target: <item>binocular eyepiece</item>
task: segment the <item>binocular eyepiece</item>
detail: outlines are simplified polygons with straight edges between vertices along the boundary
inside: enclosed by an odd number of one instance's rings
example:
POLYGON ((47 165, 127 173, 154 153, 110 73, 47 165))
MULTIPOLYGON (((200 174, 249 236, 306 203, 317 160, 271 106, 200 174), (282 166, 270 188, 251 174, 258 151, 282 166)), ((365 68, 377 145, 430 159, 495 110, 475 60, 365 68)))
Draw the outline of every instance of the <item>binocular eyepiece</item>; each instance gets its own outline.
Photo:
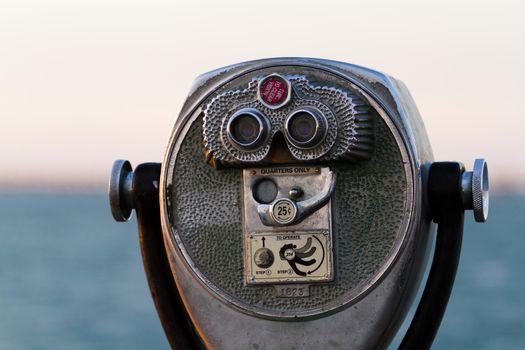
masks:
POLYGON ((147 278, 166 334, 173 348, 263 349, 316 348, 386 349, 403 320, 420 283, 433 240, 433 228, 437 224, 436 248, 422 301, 400 348, 429 348, 439 327, 453 284, 460 252, 464 210, 473 210, 476 221, 485 222, 488 212, 488 172, 485 160, 477 159, 471 172, 458 162, 435 162, 420 115, 406 87, 400 81, 379 72, 346 63, 306 58, 285 58, 247 62, 210 72, 198 78, 173 130, 162 164, 143 163, 133 171, 128 161, 115 161, 109 189, 112 214, 117 221, 126 221, 136 211, 147 278))
POLYGON ((227 129, 228 137, 234 146, 238 146, 239 150, 250 151, 261 147, 267 141, 270 134, 271 124, 270 120, 258 110, 251 108, 241 109, 232 116, 228 122, 227 129))
MULTIPOLYGON (((229 140, 237 147, 242 151, 251 151, 259 148, 267 142, 272 130, 272 125, 270 119, 256 109, 252 108, 238 110, 229 120, 226 128, 229 140)), ((326 138, 327 129, 327 121, 323 114, 318 110, 306 107, 292 112, 286 119, 284 125, 284 133, 288 142, 295 147, 301 149, 310 149, 315 147, 326 138)))

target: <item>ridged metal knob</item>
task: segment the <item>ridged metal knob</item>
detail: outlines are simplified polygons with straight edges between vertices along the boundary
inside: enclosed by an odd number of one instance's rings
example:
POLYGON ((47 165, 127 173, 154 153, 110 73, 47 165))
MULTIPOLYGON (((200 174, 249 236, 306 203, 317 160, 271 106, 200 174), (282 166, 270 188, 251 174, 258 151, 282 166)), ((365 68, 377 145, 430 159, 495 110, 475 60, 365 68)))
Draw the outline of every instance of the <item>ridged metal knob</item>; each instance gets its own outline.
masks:
POLYGON ((116 160, 113 165, 111 172, 108 191, 111 211, 114 219, 119 222, 124 222, 130 219, 134 207, 133 198, 133 174, 132 167, 129 161, 125 160, 116 160))
POLYGON ((463 205, 464 209, 472 209, 474 216, 476 222, 484 222, 488 219, 489 203, 489 186, 488 169, 486 161, 483 159, 476 159, 473 167, 473 171, 466 171, 463 173, 461 187, 463 205))

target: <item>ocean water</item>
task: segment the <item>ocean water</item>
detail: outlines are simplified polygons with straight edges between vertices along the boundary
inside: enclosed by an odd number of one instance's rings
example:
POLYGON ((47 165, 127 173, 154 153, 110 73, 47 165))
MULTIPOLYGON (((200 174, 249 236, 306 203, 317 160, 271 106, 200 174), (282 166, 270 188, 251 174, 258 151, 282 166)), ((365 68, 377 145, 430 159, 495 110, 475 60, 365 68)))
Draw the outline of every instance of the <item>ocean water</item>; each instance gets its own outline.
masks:
MULTIPOLYGON (((144 274, 139 249, 135 222, 117 223, 112 220, 105 195, 37 194, 0 194, 0 349, 169 349, 153 305, 144 274)), ((490 220, 485 224, 473 223, 470 212, 467 216, 462 257, 451 300, 433 349, 525 349, 525 196, 513 195, 492 196, 490 220)), ((395 349, 402 336, 398 336, 390 348, 395 349)))

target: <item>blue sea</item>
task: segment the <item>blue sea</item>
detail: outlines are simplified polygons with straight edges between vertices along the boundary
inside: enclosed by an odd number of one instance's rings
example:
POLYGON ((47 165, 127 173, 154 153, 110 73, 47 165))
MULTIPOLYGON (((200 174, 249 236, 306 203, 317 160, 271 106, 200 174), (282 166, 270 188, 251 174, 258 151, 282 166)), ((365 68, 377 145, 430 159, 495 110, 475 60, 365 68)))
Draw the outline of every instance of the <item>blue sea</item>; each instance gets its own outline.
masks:
MULTIPOLYGON (((117 223, 111 218, 106 194, 4 194, 0 195, 0 349, 169 349, 154 308, 144 274, 139 250, 136 222, 117 223)), ((433 349, 474 349, 478 350, 525 349, 525 195, 497 195, 492 197, 490 218, 486 224, 474 223, 470 211, 467 215, 462 257, 451 300, 433 349)), ((399 335, 390 348, 395 349, 400 339, 399 335)))

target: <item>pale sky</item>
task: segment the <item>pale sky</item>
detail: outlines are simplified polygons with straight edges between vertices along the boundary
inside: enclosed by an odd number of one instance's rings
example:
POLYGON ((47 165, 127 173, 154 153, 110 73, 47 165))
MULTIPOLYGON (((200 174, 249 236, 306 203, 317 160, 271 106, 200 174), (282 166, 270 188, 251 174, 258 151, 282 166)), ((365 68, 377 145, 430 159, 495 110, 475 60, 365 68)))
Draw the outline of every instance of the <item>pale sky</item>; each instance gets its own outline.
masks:
POLYGON ((424 119, 436 160, 460 160, 470 168, 476 156, 488 159, 492 184, 513 183, 525 187, 525 88, 525 2, 505 0, 491 1, 286 1, 282 0, 194 1, 138 1, 96 0, 84 1, 0 0, 0 185, 23 184, 105 184, 113 159, 129 159, 134 164, 161 160, 169 134, 194 78, 201 73, 233 63, 267 57, 290 56, 320 57, 353 63, 380 70, 403 80, 411 92, 424 119))

